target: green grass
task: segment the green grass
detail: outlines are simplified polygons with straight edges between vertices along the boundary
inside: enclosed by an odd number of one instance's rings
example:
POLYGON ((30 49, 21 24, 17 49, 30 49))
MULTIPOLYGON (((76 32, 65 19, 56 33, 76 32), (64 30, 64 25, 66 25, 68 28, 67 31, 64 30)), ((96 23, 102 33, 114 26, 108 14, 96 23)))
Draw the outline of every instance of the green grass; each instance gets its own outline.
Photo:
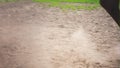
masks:
POLYGON ((98 0, 34 0, 32 1, 41 2, 73 2, 76 3, 74 2, 79 3, 98 3, 100 1, 98 0))
MULTIPOLYGON (((68 9, 67 10, 69 9, 72 10, 81 10, 82 9, 87 10, 91 10, 95 9, 99 7, 99 0, 31 0, 34 2, 47 3, 48 5, 46 6, 51 7, 55 7, 60 8, 64 10, 68 9)), ((7 2, 14 2, 18 0, 0 0, 0 3, 7 2)))
POLYGON ((60 8, 66 10, 66 9, 75 10, 81 10, 82 9, 87 10, 91 10, 95 9, 99 7, 99 0, 32 0, 35 2, 45 3, 49 3, 49 5, 47 6, 51 7, 55 7, 60 8))

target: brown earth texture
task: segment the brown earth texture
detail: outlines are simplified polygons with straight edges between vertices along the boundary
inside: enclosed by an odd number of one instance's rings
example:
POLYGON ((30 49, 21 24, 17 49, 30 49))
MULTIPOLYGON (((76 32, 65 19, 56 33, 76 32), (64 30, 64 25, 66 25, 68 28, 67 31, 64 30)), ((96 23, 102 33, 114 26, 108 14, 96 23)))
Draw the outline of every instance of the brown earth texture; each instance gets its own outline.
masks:
POLYGON ((27 2, 23 2, 19 3, 13 3, 1 4, 0 7, 0 68, 120 68, 120 29, 110 16, 108 15, 104 9, 100 7, 100 8, 93 10, 88 10, 64 11, 58 8, 52 7, 44 7, 37 3, 27 2))

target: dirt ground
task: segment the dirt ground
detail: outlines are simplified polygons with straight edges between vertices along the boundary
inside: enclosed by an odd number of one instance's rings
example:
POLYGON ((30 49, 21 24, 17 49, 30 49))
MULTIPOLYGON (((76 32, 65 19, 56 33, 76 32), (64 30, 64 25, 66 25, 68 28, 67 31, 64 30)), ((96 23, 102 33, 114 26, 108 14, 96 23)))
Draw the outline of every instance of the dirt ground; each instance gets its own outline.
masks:
POLYGON ((95 10, 88 10, 68 11, 62 11, 61 9, 57 8, 52 8, 44 7, 37 3, 25 2, 23 3, 12 3, 4 4, 0 5, 0 68, 120 68, 120 29, 117 25, 112 19, 105 11, 104 9, 100 8, 99 8, 95 10))

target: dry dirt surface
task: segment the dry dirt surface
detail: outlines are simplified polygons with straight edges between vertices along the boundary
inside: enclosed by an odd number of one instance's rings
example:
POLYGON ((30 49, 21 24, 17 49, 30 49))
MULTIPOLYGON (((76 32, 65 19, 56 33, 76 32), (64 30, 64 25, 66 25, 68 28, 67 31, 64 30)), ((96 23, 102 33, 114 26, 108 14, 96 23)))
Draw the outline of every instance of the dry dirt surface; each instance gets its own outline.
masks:
POLYGON ((120 29, 117 25, 112 19, 105 11, 104 9, 100 8, 99 8, 95 10, 88 10, 68 11, 62 11, 62 10, 58 8, 49 7, 44 7, 37 3, 25 2, 23 3, 12 3, 4 4, 0 5, 0 68, 120 68, 120 29))

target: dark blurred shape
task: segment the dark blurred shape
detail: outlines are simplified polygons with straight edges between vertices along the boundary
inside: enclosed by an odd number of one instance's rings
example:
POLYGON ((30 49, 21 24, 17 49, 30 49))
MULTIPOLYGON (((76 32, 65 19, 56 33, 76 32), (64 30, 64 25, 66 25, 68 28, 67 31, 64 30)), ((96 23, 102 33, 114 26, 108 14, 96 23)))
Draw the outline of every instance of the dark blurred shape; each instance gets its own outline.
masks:
POLYGON ((103 8, 108 12, 117 23, 120 27, 120 17, 119 4, 119 0, 100 0, 100 3, 103 8))

